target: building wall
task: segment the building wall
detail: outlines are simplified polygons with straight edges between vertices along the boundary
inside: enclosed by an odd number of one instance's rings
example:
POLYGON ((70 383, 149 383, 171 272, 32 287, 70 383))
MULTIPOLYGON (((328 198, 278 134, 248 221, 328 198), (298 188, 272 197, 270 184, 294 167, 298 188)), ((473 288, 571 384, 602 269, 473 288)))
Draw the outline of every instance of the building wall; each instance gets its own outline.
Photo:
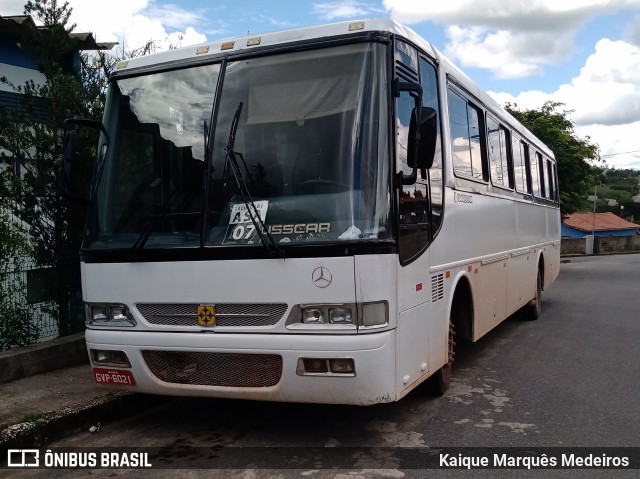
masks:
MULTIPOLYGON (((640 235, 623 236, 596 237, 595 250, 595 254, 619 253, 634 252, 640 252, 640 235)), ((563 237, 561 241, 561 255, 565 255, 586 254, 587 241, 586 237, 580 238, 571 238, 563 237)))
MULTIPOLYGON (((617 230, 595 230, 595 236, 600 237, 607 237, 611 236, 620 237, 632 236, 636 235, 636 230, 632 228, 627 229, 617 230)), ((581 238, 591 234, 591 232, 586 232, 572 228, 568 226, 563 224, 561 228, 561 236, 568 238, 581 238)))
POLYGON ((586 238, 569 238, 563 237, 561 241, 561 255, 586 254, 586 238))
POLYGON ((595 253, 629 252, 635 251, 636 252, 640 252, 640 235, 635 235, 633 236, 628 236, 624 237, 620 236, 598 237, 596 238, 595 253))
POLYGON ((575 229, 565 225, 566 224, 562 224, 561 227, 561 237, 564 238, 583 238, 586 234, 585 232, 578 230, 575 229))

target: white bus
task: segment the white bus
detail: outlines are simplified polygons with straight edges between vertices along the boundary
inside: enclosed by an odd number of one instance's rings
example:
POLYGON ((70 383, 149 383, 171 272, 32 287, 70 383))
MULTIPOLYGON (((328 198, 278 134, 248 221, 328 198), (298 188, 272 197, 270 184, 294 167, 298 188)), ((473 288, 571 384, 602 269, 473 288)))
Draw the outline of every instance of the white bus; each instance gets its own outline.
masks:
POLYGON ((70 120, 67 125, 66 174, 71 179, 79 165, 73 154, 73 139, 83 123, 101 131, 81 256, 84 300, 87 306, 86 340, 95 381, 110 387, 155 394, 364 405, 397 401, 428 378, 441 394, 449 385, 454 355, 454 336, 476 341, 519 309, 533 320, 539 314, 542 290, 553 282, 559 271, 560 229, 557 174, 553 153, 426 41, 406 27, 388 20, 369 20, 282 31, 177 49, 121 62, 111 76, 103 124, 70 120))

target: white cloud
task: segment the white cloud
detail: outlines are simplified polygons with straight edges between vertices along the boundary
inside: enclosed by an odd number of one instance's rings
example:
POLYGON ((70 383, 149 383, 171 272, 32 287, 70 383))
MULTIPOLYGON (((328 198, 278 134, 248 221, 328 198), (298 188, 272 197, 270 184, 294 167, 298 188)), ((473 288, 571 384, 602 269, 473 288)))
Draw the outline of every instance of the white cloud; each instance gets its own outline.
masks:
POLYGON ((556 38, 551 39, 550 35, 533 33, 528 35, 501 30, 493 32, 483 27, 475 27, 465 28, 455 25, 447 27, 445 31, 449 40, 444 53, 449 57, 458 61, 461 65, 492 70, 497 78, 509 78, 522 77, 540 74, 542 70, 541 65, 552 63, 567 55, 570 43, 564 42, 558 42, 556 38))
POLYGON ((478 25, 499 29, 528 30, 558 30, 573 25, 578 25, 599 14, 615 11, 625 8, 639 8, 640 4, 638 0, 526 0, 484 0, 480 3, 476 0, 449 0, 441 2, 418 2, 414 0, 383 0, 383 4, 393 18, 405 23, 418 23, 427 20, 445 24, 478 25))
MULTIPOLYGON (((92 32, 98 42, 119 41, 128 51, 141 46, 149 40, 154 40, 159 50, 165 49, 172 45, 183 46, 205 42, 207 39, 205 34, 198 31, 207 28, 205 23, 206 13, 199 10, 194 11, 186 10, 177 5, 149 0, 109 0, 107 7, 97 9, 95 0, 67 0, 72 10, 70 22, 77 24, 75 32, 92 32)), ((25 0, 2 0, 3 15, 19 15, 23 13, 25 0)))
POLYGON ((462 66, 488 69, 498 78, 514 78, 543 74, 545 66, 562 62, 575 52, 574 40, 577 33, 585 24, 598 16, 625 10, 629 12, 629 23, 624 33, 625 42, 603 39, 597 44, 577 76, 552 92, 534 91, 523 92, 515 96, 507 93, 492 93, 499 103, 516 103, 520 109, 538 109, 548 100, 564 103, 567 110, 575 110, 571 117, 578 135, 587 136, 600 146, 609 166, 640 168, 640 139, 640 63, 640 0, 483 0, 449 0, 442 2, 403 0, 383 0, 383 4, 393 19, 409 24, 430 21, 444 26, 447 39, 444 53, 462 66))
POLYGON ((366 17, 379 14, 385 11, 365 3, 354 0, 348 0, 346 1, 336 1, 320 3, 314 3, 313 8, 313 13, 319 16, 323 19, 331 21, 340 18, 345 18, 366 17))
POLYGON ((638 134, 640 130, 640 48, 629 43, 602 39, 597 44, 594 51, 587 59, 578 76, 551 93, 536 91, 523 92, 516 96, 504 92, 491 94, 501 104, 508 102, 517 104, 520 109, 537 109, 547 100, 564 103, 567 110, 575 110, 571 117, 577 133, 582 136, 588 136, 601 147, 601 155, 614 155, 605 157, 608 164, 619 167, 631 167, 640 168, 640 142, 638 134), (637 153, 620 154, 627 152, 637 153))
POLYGON ((88 0, 69 0, 73 10, 72 21, 77 22, 77 31, 92 31, 98 41, 119 41, 124 44, 127 50, 137 48, 152 39, 160 50, 168 48, 170 44, 178 44, 178 37, 182 37, 181 46, 205 42, 207 37, 195 29, 202 24, 202 15, 197 12, 186 11, 177 6, 169 4, 161 4, 147 0, 110 0, 109 7, 101 10, 98 18, 95 12, 95 2, 88 0))
POLYGON ((630 124, 617 126, 593 125, 589 125, 576 127, 576 132, 582 137, 590 137, 592 141, 600 145, 601 149, 600 153, 608 166, 619 168, 627 168, 640 169, 640 143, 638 140, 638 131, 640 131, 640 122, 630 123, 630 124))
POLYGON ((565 99, 568 104, 580 105, 580 109, 576 112, 575 119, 576 123, 582 125, 594 124, 613 125, 620 125, 640 121, 640 48, 625 42, 602 39, 596 44, 595 51, 587 60, 578 77, 573 79, 570 85, 562 85, 558 91, 558 96, 565 99))
POLYGON ((409 24, 430 21, 447 26, 446 32, 448 40, 444 53, 465 67, 477 67, 491 70, 497 78, 514 78, 539 74, 544 65, 559 63, 572 55, 574 36, 585 23, 599 15, 614 12, 624 8, 640 10, 640 0, 520 0, 516 1, 490 0, 479 2, 475 0, 449 0, 441 2, 418 2, 410 0, 383 0, 384 6, 394 19, 409 24))

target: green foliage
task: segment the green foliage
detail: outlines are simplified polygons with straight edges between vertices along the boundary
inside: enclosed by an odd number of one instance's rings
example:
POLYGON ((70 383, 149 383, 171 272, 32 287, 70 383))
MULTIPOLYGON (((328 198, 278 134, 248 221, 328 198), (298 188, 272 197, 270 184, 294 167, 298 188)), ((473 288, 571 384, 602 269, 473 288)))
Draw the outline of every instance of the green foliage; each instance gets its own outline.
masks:
POLYGON ((612 212, 632 222, 640 223, 640 203, 636 203, 632 198, 640 196, 640 170, 628 169, 603 168, 596 168, 598 172, 598 193, 599 201, 597 202, 596 211, 601 212, 612 212), (613 205, 609 205, 607 199, 614 199, 619 204, 613 205))
POLYGON ((73 27, 65 25, 72 11, 66 2, 60 7, 56 0, 37 0, 26 4, 24 12, 45 23, 43 28, 28 28, 20 42, 37 62, 45 80, 40 83, 29 81, 22 85, 15 85, 2 77, 0 81, 20 94, 21 103, 17 109, 0 110, 0 165, 5 165, 0 176, 0 197, 12 199, 6 203, 16 221, 15 225, 28 240, 31 255, 37 266, 50 267, 55 271, 55 280, 51 286, 55 291, 59 332, 62 337, 80 327, 83 309, 79 301, 80 279, 78 252, 83 213, 66 202, 63 197, 61 183, 62 134, 61 129, 64 119, 73 116, 89 116, 90 94, 84 87, 81 75, 71 68, 74 49, 69 33, 73 27), (22 172, 20 176, 15 174, 18 169, 22 172))
POLYGON ((517 105, 507 104, 505 108, 553 151, 557 162, 560 193, 560 208, 563 216, 588 208, 586 198, 589 191, 593 189, 597 172, 593 167, 593 163, 600 161, 599 147, 588 138, 580 139, 575 132, 573 124, 568 117, 573 111, 559 109, 564 104, 556 102, 547 102, 538 110, 518 110, 517 105))
MULTIPOLYGON (((55 289, 56 307, 50 310, 57 319, 60 337, 83 328, 84 309, 81 302, 80 285, 79 250, 85 213, 84 208, 64 200, 62 188, 62 127, 65 119, 71 117, 101 120, 104 108, 105 94, 109 74, 119 60, 152 52, 156 46, 151 40, 141 48, 127 52, 120 50, 113 55, 102 51, 78 54, 75 40, 69 35, 76 26, 68 24, 72 11, 68 3, 55 0, 28 0, 23 11, 41 23, 41 27, 29 28, 19 40, 24 52, 36 62, 45 79, 39 83, 29 81, 22 85, 14 85, 4 77, 0 77, 0 82, 21 95, 18 109, 0 109, 0 198, 5 199, 6 207, 17 220, 14 225, 29 245, 29 253, 37 266, 52 268, 56 276, 50 287, 55 289)), ((0 310, 0 319, 7 317, 16 318, 14 322, 7 320, 2 323, 17 337, 18 325, 23 323, 21 315, 25 310, 14 314, 0 310)), ((16 293, 25 286, 15 283, 16 293)))
POLYGON ((22 422, 38 424, 42 423, 46 421, 46 415, 42 413, 36 412, 32 412, 34 413, 28 413, 24 415, 21 421, 22 422))
POLYGON ((5 350, 34 343, 39 337, 39 330, 32 320, 31 315, 24 296, 25 286, 19 273, 14 272, 20 270, 24 259, 29 253, 28 245, 25 239, 17 230, 6 215, 0 213, 0 350, 5 350))

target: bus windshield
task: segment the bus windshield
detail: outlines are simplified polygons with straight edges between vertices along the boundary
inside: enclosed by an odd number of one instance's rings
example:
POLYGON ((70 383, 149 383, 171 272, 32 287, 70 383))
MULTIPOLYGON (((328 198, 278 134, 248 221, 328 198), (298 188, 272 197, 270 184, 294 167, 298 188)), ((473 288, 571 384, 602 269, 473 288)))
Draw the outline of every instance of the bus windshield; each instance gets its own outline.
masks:
POLYGON ((110 84, 104 121, 110 140, 105 158, 96 170, 93 200, 84 242, 84 249, 201 247, 235 245, 260 246, 262 236, 255 231, 258 223, 280 246, 296 243, 391 240, 389 221, 390 193, 387 86, 385 45, 373 43, 357 44, 264 56, 117 79, 110 84), (236 161, 230 163, 229 147, 236 161), (236 112, 240 113, 237 122, 232 121, 236 112))

